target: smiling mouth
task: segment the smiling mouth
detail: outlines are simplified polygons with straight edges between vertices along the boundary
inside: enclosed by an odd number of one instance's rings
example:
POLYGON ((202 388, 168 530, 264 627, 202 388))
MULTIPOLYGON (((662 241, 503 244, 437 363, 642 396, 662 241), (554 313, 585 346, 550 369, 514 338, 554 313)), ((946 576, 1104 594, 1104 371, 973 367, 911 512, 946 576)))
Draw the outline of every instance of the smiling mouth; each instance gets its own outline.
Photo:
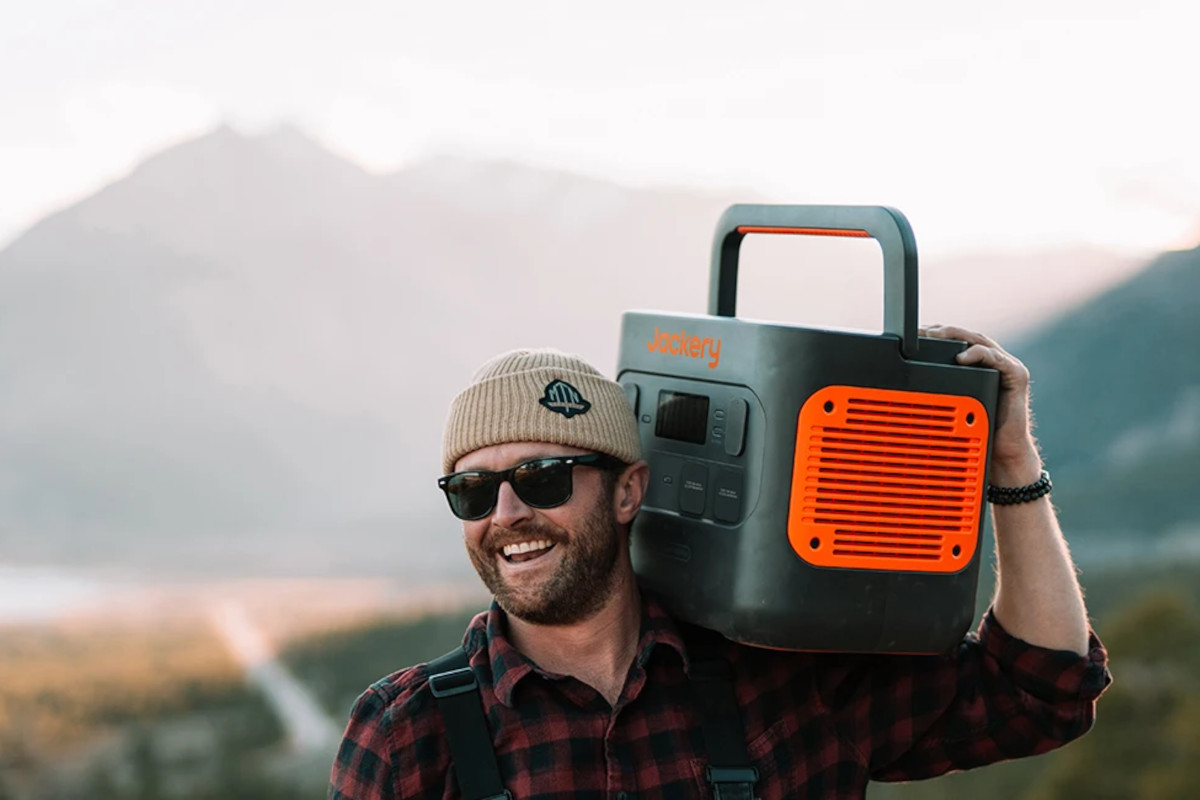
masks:
POLYGON ((546 554, 555 546, 551 540, 535 540, 506 545, 502 550, 503 557, 510 563, 522 563, 536 559, 546 554))

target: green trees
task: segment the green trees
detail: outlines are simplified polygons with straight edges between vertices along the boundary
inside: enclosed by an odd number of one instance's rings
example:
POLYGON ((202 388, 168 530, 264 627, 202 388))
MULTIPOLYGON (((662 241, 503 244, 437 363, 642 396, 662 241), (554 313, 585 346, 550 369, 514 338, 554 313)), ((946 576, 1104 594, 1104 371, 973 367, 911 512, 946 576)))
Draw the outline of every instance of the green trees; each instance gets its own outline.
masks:
POLYGON ((966 797, 977 800, 1156 800, 1200 798, 1200 695, 1200 602, 1196 601, 1200 572, 1193 562, 1155 566, 1119 567, 1087 577, 1089 607, 1098 615, 1097 629, 1108 650, 1114 682, 1098 702, 1096 726, 1083 738, 1047 755, 995 765, 934 780, 900 785, 872 784, 868 796, 873 800, 949 800, 966 797))
POLYGON ((1200 796, 1200 688, 1195 679, 1200 673, 1200 612, 1188 596, 1172 591, 1159 591, 1144 596, 1107 625, 1104 632, 1115 681, 1098 705, 1097 725, 1087 736, 1064 750, 1039 786, 1027 795, 1027 800, 1063 800, 1085 796, 1097 800, 1156 800, 1200 796))
POLYGON ((314 691, 331 714, 337 719, 344 722, 356 697, 374 682, 401 668, 432 660, 461 643, 465 629, 476 612, 471 609, 412 618, 382 620, 341 631, 312 637, 292 644, 281 652, 280 658, 296 676, 314 691))

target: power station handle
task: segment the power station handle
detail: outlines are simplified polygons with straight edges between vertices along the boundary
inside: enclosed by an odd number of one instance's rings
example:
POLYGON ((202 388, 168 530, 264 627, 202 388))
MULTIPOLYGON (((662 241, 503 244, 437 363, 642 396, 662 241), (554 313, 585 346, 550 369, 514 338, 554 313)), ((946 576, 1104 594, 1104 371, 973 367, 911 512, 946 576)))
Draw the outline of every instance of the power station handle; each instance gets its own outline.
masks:
POLYGON ((793 234, 873 238, 881 245, 884 263, 884 332, 900 337, 904 357, 914 357, 917 352, 917 257, 915 239, 908 221, 899 210, 881 206, 817 206, 749 205, 742 204, 729 207, 718 222, 714 243, 710 278, 708 311, 710 315, 731 317, 735 315, 739 253, 742 239, 750 233, 793 234))

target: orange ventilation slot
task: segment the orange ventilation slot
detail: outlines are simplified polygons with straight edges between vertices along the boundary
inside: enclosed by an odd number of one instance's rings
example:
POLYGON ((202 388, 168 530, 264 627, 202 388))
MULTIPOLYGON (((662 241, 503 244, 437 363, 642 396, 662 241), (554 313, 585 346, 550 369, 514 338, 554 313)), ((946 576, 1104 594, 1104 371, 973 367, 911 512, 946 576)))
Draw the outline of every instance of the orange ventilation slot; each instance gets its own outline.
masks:
POLYGON ((984 406, 972 397, 832 385, 812 394, 801 410, 798 422, 788 525, 790 546, 808 563, 821 567, 944 573, 957 572, 969 563, 978 546, 989 422, 984 406))

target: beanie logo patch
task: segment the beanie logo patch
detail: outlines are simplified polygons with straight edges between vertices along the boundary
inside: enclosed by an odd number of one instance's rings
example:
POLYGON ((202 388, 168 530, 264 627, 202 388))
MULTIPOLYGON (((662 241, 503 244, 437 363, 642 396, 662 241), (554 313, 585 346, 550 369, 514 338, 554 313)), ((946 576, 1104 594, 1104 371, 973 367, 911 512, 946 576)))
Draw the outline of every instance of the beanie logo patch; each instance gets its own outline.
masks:
POLYGON ((541 405, 554 412, 561 414, 568 419, 576 415, 586 413, 591 407, 591 403, 583 398, 578 389, 563 380, 554 380, 545 387, 544 395, 539 401, 541 405))

